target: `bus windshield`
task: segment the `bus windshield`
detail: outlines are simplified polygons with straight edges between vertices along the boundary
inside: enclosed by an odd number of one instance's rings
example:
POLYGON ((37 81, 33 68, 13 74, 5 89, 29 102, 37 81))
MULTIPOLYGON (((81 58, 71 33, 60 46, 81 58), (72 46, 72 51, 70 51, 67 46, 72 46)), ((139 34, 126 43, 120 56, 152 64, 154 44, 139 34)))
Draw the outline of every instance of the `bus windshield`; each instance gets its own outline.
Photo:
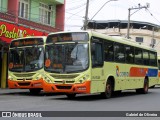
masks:
POLYGON ((43 47, 38 46, 36 47, 32 47, 18 48, 10 49, 9 60, 9 69, 10 71, 19 72, 23 72, 34 71, 42 68, 43 67, 44 53, 43 47))
POLYGON ((89 59, 88 54, 88 43, 66 43, 64 44, 56 44, 46 45, 45 52, 46 50, 45 59, 45 69, 50 72, 61 73, 69 73, 87 70, 89 62, 88 64, 89 59), (49 61, 48 64, 47 63, 46 65, 47 61, 49 61))

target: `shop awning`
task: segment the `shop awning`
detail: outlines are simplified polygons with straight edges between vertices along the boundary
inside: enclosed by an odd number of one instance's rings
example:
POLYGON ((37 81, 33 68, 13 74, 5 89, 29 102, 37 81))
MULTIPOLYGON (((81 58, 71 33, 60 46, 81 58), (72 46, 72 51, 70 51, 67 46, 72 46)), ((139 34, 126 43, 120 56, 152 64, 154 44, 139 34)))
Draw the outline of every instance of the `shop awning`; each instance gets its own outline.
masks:
POLYGON ((40 31, 33 29, 32 29, 28 27, 26 27, 12 23, 4 22, 5 21, 0 21, 0 41, 2 41, 6 43, 10 43, 13 39, 22 38, 20 37, 35 36, 43 36, 48 35, 44 32, 40 31))

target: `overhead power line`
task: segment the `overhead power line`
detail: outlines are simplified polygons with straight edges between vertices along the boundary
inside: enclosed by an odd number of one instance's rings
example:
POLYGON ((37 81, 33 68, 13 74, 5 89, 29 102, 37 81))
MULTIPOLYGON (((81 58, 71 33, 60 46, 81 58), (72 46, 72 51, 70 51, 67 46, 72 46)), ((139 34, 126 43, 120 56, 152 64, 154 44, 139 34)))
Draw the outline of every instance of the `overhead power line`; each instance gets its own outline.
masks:
POLYGON ((83 3, 83 4, 70 8, 66 9, 66 11, 70 11, 73 10, 78 9, 86 5, 86 3, 83 3))
POLYGON ((153 15, 150 11, 149 9, 146 9, 154 19, 158 22, 159 22, 160 25, 160 21, 154 16, 153 15))

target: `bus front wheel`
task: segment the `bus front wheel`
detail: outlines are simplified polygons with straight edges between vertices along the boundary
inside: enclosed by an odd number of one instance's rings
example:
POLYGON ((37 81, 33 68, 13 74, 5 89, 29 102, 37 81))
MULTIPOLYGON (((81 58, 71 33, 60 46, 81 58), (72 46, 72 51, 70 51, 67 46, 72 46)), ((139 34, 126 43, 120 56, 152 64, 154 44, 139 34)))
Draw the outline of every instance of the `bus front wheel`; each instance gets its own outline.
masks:
POLYGON ((102 98, 107 99, 111 97, 112 96, 113 88, 113 87, 110 80, 108 80, 106 85, 105 92, 101 93, 102 98))

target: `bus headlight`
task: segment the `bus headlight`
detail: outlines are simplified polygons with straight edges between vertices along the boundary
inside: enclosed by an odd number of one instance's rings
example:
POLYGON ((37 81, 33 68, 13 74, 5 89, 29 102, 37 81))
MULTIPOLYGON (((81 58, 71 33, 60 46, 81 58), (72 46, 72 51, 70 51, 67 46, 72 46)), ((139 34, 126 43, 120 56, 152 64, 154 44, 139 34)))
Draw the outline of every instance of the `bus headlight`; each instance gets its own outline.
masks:
POLYGON ((49 79, 47 79, 48 84, 49 83, 51 83, 53 82, 49 79))
POLYGON ((42 76, 40 75, 36 77, 36 80, 38 80, 42 78, 42 76))
POLYGON ((47 83, 52 83, 52 82, 49 78, 45 76, 44 79, 47 83))
POLYGON ((84 81, 81 79, 78 81, 81 83, 84 81))
POLYGON ((82 83, 89 78, 89 75, 85 75, 79 79, 79 82, 82 83))
POLYGON ((8 76, 9 81, 10 80, 13 80, 13 77, 12 76, 8 76))

